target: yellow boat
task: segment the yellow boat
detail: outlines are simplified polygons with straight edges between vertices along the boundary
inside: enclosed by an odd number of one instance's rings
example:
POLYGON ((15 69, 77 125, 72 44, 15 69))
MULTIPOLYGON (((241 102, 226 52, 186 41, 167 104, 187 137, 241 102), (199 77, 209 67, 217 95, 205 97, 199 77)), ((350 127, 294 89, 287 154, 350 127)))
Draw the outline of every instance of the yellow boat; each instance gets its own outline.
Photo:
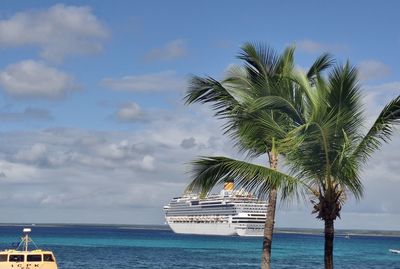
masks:
POLYGON ((16 249, 9 249, 0 251, 0 269, 58 269, 58 268, 54 254, 50 251, 38 249, 33 250, 29 250, 28 244, 31 242, 36 246, 29 236, 31 229, 26 227, 23 231, 25 234, 21 239, 20 243, 16 249))

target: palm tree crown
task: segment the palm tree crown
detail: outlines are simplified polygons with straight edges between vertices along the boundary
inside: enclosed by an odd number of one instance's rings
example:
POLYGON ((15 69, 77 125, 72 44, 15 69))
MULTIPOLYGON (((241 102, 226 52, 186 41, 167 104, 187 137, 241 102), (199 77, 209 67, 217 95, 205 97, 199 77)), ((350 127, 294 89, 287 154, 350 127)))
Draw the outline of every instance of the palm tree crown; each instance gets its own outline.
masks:
POLYGON ((360 175, 362 166, 376 149, 378 150, 382 142, 388 142, 393 132, 393 127, 400 122, 400 96, 391 101, 382 111, 369 131, 365 134, 363 124, 365 120, 361 92, 357 76, 357 70, 347 63, 342 66, 337 66, 332 69, 327 79, 319 78, 312 83, 300 83, 304 81, 299 74, 298 79, 307 99, 305 110, 305 124, 299 126, 293 130, 287 140, 287 144, 291 149, 286 156, 286 161, 292 168, 291 172, 308 185, 311 192, 314 209, 313 213, 317 213, 317 218, 325 220, 325 268, 333 268, 333 249, 334 221, 340 214, 343 205, 348 195, 352 194, 358 199, 362 197, 363 187, 360 175))

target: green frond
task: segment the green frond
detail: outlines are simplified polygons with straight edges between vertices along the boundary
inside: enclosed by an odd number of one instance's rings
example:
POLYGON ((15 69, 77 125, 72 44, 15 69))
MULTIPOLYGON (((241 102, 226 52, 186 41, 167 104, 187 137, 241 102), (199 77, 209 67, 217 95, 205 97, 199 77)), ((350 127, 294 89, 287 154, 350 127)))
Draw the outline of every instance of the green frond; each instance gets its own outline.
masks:
MULTIPOLYGON (((226 124, 225 132, 235 141, 235 145, 241 153, 245 153, 249 157, 254 158, 265 154, 272 149, 272 139, 275 138, 279 141, 286 136, 287 130, 285 129, 285 125, 277 123, 276 119, 272 118, 270 114, 260 110, 257 115, 247 114, 247 118, 235 119, 238 121, 234 122, 233 120, 226 124), (239 119, 243 122, 238 123, 239 119), (238 125, 233 127, 234 124, 238 125)), ((282 123, 282 120, 277 121, 282 123)))
POLYGON ((265 109, 278 111, 284 114, 290 118, 295 122, 298 124, 303 124, 305 121, 303 117, 300 112, 296 110, 296 109, 292 103, 286 99, 280 96, 268 96, 264 97, 261 97, 257 99, 251 104, 250 108, 250 112, 254 112, 259 110, 263 110, 265 109))
POLYGON ((313 89, 310 83, 310 82, 304 73, 300 72, 294 72, 291 77, 291 79, 297 86, 297 90, 302 98, 304 99, 304 103, 303 103, 307 108, 303 107, 303 109, 307 109, 307 111, 305 111, 305 114, 308 114, 315 110, 318 105, 320 100, 320 95, 319 97, 318 92, 313 89))
POLYGON ((224 157, 203 157, 196 160, 191 163, 191 172, 193 180, 188 187, 186 191, 199 191, 202 193, 208 193, 216 186, 221 184, 229 179, 234 179, 235 185, 238 189, 243 189, 261 198, 265 198, 265 197, 271 189, 278 189, 282 191, 283 198, 297 193, 298 188, 301 184, 299 180, 289 175, 263 166, 224 157))
POLYGON ((313 80, 317 77, 319 77, 321 73, 322 72, 327 69, 331 67, 334 62, 334 60, 330 54, 326 53, 318 57, 309 69, 307 73, 307 77, 310 81, 314 82, 313 80))
POLYGON ((234 108, 238 103, 233 94, 223 87, 221 83, 217 81, 212 78, 203 78, 195 76, 190 79, 188 88, 186 96, 184 98, 186 104, 191 104, 196 102, 205 104, 206 103, 211 103, 211 106, 214 111, 216 116, 223 116, 229 114, 234 108))
POLYGON ((364 120, 362 116, 364 111, 363 111, 361 103, 361 94, 358 83, 357 73, 357 69, 347 63, 343 66, 337 66, 329 73, 329 92, 326 97, 328 106, 334 117, 337 117, 337 126, 336 131, 340 133, 343 128, 346 131, 347 135, 353 138, 358 135, 360 129, 360 125, 364 120))
POLYGON ((356 199, 360 199, 363 195, 364 188, 359 174, 360 172, 360 163, 352 158, 351 156, 346 156, 341 159, 340 166, 334 171, 334 175, 337 183, 346 188, 356 199))
POLYGON ((244 61, 249 74, 253 78, 257 78, 260 74, 265 77, 269 75, 275 68, 277 64, 279 58, 276 52, 271 48, 261 43, 251 43, 247 42, 241 47, 242 51, 239 53, 238 58, 244 61))
POLYGON ((400 125, 400 95, 395 98, 386 105, 381 112, 370 129, 367 133, 362 139, 355 150, 353 154, 354 159, 361 163, 365 163, 372 153, 379 149, 383 143, 387 143, 391 139, 395 126, 400 125))
POLYGON ((293 46, 288 46, 284 51, 279 57, 274 71, 275 74, 279 74, 279 76, 284 77, 290 76, 294 69, 294 57, 295 47, 293 46))

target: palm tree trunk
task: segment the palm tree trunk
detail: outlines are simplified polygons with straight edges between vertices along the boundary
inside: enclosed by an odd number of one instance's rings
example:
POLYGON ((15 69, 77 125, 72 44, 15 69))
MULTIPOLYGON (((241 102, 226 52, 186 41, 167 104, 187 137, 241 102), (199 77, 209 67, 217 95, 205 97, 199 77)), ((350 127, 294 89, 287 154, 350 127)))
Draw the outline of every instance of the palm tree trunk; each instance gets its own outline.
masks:
POLYGON ((275 189, 270 191, 269 196, 266 217, 266 221, 264 227, 263 249, 261 267, 263 269, 270 269, 271 257, 272 240, 275 221, 275 215, 277 196, 277 190, 275 189))
POLYGON ((325 221, 325 250, 324 254, 325 269, 332 269, 334 268, 333 261, 333 256, 334 226, 334 220, 330 219, 326 220, 325 221))
MULTIPOLYGON (((271 269, 271 254, 272 242, 273 232, 275 221, 275 216, 277 197, 277 190, 273 189, 269 192, 267 209, 266 216, 266 221, 264 227, 263 249, 262 254, 261 265, 261 269, 271 269)), ((272 169, 276 170, 277 168, 278 160, 277 155, 270 154, 270 165, 272 169)))

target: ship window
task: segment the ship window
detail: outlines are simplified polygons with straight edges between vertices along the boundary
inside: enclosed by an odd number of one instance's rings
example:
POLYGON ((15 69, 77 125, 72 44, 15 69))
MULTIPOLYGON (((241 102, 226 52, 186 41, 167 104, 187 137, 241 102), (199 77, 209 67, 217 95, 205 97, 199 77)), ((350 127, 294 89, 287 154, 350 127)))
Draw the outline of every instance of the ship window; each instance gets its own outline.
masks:
POLYGON ((0 262, 7 262, 7 254, 1 254, 0 257, 0 262))
POLYGON ((42 260, 42 256, 40 255, 28 255, 27 257, 27 261, 30 262, 41 262, 42 260))
POLYGON ((44 261, 49 262, 54 262, 53 256, 50 254, 45 254, 43 255, 44 261))
POLYGON ((9 262, 24 262, 24 255, 9 255, 9 262))

